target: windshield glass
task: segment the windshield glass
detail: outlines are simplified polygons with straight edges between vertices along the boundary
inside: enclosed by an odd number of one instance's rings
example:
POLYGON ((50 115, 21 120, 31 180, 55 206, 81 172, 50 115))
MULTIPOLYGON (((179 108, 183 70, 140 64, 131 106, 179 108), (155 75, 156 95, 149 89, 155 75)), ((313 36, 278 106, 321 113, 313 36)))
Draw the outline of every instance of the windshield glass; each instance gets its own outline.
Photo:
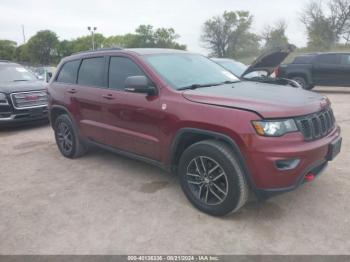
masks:
POLYGON ((29 71, 23 67, 19 65, 15 65, 3 64, 5 65, 0 65, 0 82, 7 82, 26 81, 37 80, 34 74, 29 71))
POLYGON ((232 82, 239 81, 239 79, 231 73, 219 65, 207 58, 203 56, 195 54, 163 54, 159 55, 150 55, 145 57, 145 59, 148 63, 162 78, 165 81, 172 87, 176 89, 179 89, 193 85, 205 85, 216 84, 226 82, 232 82))

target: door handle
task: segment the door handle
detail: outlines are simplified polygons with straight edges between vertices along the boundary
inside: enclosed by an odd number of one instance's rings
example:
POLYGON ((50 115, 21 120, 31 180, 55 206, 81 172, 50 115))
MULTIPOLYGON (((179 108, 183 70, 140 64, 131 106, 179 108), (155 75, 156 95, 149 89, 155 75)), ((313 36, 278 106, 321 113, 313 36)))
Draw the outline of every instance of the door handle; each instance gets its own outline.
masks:
POLYGON ((73 94, 77 92, 77 90, 73 88, 74 89, 69 89, 67 92, 71 94, 73 94))
POLYGON ((112 94, 108 94, 106 95, 102 95, 102 97, 108 100, 113 100, 114 98, 112 94))

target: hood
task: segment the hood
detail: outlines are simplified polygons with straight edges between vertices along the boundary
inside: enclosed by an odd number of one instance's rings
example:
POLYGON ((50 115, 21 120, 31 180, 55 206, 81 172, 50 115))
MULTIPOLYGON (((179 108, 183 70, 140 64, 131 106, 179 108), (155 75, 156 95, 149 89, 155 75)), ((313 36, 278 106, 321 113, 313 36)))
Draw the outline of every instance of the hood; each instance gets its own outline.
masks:
POLYGON ((320 111, 329 105, 329 100, 325 97, 317 93, 294 87, 277 85, 245 81, 232 84, 204 88, 200 88, 193 90, 187 90, 183 92, 183 96, 187 99, 193 102, 241 109, 255 112, 264 118, 280 118, 300 116, 320 111))
POLYGON ((271 75, 276 67, 277 67, 285 60, 288 55, 296 49, 296 46, 292 45, 286 45, 288 46, 275 48, 259 56, 244 72, 241 76, 242 77, 252 72, 259 71, 264 71, 268 73, 268 75, 271 75))
POLYGON ((10 94, 10 93, 21 92, 32 91, 41 90, 45 89, 46 83, 42 81, 19 81, 17 82, 12 82, 4 83, 0 83, 0 92, 10 94))

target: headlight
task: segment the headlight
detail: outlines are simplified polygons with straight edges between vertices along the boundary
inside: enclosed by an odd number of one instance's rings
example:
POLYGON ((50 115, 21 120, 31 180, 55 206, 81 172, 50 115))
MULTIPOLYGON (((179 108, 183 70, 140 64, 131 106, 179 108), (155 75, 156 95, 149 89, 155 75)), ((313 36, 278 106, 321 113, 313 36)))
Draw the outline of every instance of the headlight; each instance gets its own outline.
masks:
POLYGON ((287 133, 292 132, 298 131, 298 129, 293 119, 290 119, 286 120, 281 120, 261 121, 254 121, 252 122, 253 126, 258 134, 262 136, 281 136, 287 133))
POLYGON ((8 101, 6 95, 2 93, 0 93, 0 105, 8 105, 8 101))

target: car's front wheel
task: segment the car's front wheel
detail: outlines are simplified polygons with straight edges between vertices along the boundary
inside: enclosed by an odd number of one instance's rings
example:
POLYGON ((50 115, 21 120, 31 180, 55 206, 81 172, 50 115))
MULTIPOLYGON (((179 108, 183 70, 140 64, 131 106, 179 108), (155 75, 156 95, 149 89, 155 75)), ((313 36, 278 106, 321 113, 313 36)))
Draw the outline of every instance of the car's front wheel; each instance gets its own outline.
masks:
POLYGON ((298 77, 293 77, 292 80, 296 81, 302 88, 307 90, 311 90, 314 86, 310 85, 304 77, 302 77, 296 76, 298 77))
POLYGON ((69 116, 65 114, 61 114, 63 115, 58 116, 54 124, 54 129, 56 142, 59 149, 63 156, 70 158, 76 158, 81 156, 85 154, 87 150, 86 146, 82 142, 77 131, 74 127, 73 123, 69 116))
POLYGON ((206 140, 194 144, 184 151, 181 157, 179 165, 179 173, 182 189, 189 200, 195 207, 204 212, 216 216, 222 216, 231 212, 235 212, 243 206, 247 200, 249 191, 246 179, 243 171, 235 155, 227 144, 219 141, 211 140, 206 140))

